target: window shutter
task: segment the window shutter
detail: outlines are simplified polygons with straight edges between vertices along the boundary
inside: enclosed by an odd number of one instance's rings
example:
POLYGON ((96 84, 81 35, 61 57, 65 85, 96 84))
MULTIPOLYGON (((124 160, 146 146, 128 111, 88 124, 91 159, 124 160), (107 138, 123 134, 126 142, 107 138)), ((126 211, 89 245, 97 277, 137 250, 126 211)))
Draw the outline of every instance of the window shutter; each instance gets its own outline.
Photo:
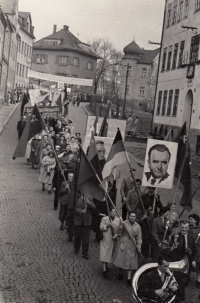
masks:
POLYGON ((45 55, 45 63, 48 63, 48 55, 45 55))
POLYGON ((56 55, 55 62, 57 65, 59 62, 59 57, 60 56, 56 55))
POLYGON ((35 63, 36 61, 36 56, 38 55, 34 54, 32 56, 32 63, 35 63))
POLYGON ((72 57, 70 56, 68 56, 68 64, 72 64, 72 57))

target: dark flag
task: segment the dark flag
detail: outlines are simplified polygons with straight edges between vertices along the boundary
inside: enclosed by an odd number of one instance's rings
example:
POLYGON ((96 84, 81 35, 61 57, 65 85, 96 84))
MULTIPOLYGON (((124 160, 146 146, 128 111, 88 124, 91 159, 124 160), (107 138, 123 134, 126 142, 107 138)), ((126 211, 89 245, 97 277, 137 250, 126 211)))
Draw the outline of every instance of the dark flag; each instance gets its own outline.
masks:
POLYGON ((109 116, 110 104, 109 104, 106 110, 103 121, 101 127, 99 134, 99 136, 103 137, 107 137, 108 129, 108 120, 109 116))
POLYGON ((97 150, 96 145, 95 139, 93 133, 94 132, 92 132, 90 144, 87 155, 88 157, 88 159, 92 165, 100 179, 102 182, 102 177, 101 168, 100 164, 97 150))
POLYGON ((80 166, 78 178, 77 186, 81 193, 90 195, 94 198, 100 201, 103 201, 105 196, 104 191, 100 185, 100 183, 96 175, 95 171, 84 152, 81 146, 80 147, 80 166))
POLYGON ((28 119, 24 130, 16 148, 12 158, 14 159, 18 157, 24 157, 25 155, 27 145, 28 141, 43 130, 45 129, 45 126, 39 111, 37 105, 35 104, 32 111, 31 115, 28 119))
POLYGON ((24 110, 25 105, 29 102, 28 94, 24 92, 21 106, 21 116, 23 116, 24 110))
POLYGON ((57 100, 55 101, 55 105, 58 106, 62 106, 62 104, 61 93, 60 93, 57 100))
POLYGON ((64 105, 64 111, 63 116, 65 117, 69 116, 68 115, 69 107, 68 109, 69 105, 70 102, 67 100, 64 105))
POLYGON ((186 122, 185 122, 179 132, 177 136, 173 141, 178 143, 177 161, 175 169, 175 177, 180 178, 180 182, 184 187, 184 189, 180 204, 183 207, 187 210, 190 211, 192 207, 192 187, 191 168, 190 149, 190 145, 187 138, 187 133, 186 122))
POLYGON ((65 102, 68 98, 67 85, 65 85, 64 92, 64 100, 65 102))

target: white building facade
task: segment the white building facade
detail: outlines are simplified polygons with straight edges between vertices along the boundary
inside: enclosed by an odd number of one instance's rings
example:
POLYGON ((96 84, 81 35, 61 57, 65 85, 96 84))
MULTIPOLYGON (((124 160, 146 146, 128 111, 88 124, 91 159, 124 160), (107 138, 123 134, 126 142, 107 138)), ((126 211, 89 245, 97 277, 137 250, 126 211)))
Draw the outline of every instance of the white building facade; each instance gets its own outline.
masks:
POLYGON ((154 110, 153 127, 152 131, 164 137, 169 130, 172 129, 172 135, 175 136, 182 125, 187 122, 188 133, 192 151, 200 155, 200 67, 200 0, 166 0, 161 53, 158 81, 156 93, 156 101, 154 110))
POLYGON ((30 70, 31 65, 31 61, 33 45, 34 39, 35 39, 34 34, 34 29, 32 25, 31 14, 28 12, 18 12, 19 20, 18 18, 19 24, 19 32, 20 40, 18 43, 17 65, 16 67, 15 86, 18 87, 26 87, 26 89, 29 85, 29 79, 27 76, 29 68, 30 70))

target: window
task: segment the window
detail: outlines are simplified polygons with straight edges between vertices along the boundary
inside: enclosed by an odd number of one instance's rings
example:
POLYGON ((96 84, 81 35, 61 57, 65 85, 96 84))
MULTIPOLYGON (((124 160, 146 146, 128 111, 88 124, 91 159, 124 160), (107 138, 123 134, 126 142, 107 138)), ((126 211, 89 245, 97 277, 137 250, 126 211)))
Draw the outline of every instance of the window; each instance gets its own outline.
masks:
POLYGON ((179 96, 179 89, 177 89, 175 90, 174 101, 172 115, 175 116, 177 115, 178 102, 179 96))
POLYGON ((60 41, 56 40, 44 40, 44 45, 47 45, 54 46, 58 45, 60 41))
POLYGON ((200 36, 200 35, 197 35, 191 38, 190 54, 190 58, 189 61, 190 63, 194 63, 198 61, 199 50, 200 36))
POLYGON ((142 73, 141 77, 144 78, 146 78, 147 74, 147 68, 142 68, 142 73))
POLYGON ((26 55, 27 48, 27 44, 25 42, 24 44, 24 55, 26 55))
POLYGON ((32 52, 32 47, 30 45, 29 54, 30 59, 31 58, 32 52))
POLYGON ((177 22, 181 21, 182 20, 183 12, 183 0, 181 0, 179 3, 178 11, 178 15, 177 22))
POLYGON ((172 9, 172 4, 171 2, 168 6, 167 18, 167 22, 166 26, 169 27, 171 23, 172 9))
POLYGON ((22 74, 22 66, 23 65, 19 64, 19 76, 23 75, 22 74))
POLYGON ((36 56, 36 62, 39 63, 45 63, 45 56, 46 55, 38 54, 36 56))
POLYGON ((24 42, 22 40, 21 45, 21 52, 23 55, 24 47, 24 42))
POLYGON ((87 69, 89 70, 93 70, 93 63, 92 62, 88 62, 87 65, 87 69))
POLYGON ((59 56, 59 62, 58 60, 59 64, 67 64, 68 62, 68 56, 59 56))
POLYGON ((173 90, 170 90, 169 93, 168 101, 167 112, 167 116, 170 116, 171 114, 172 103, 173 97, 173 90))
POLYGON ((167 53, 167 49, 166 47, 163 51, 163 55, 162 64, 161 71, 164 71, 165 69, 166 61, 167 53))
POLYGON ((73 65, 75 66, 79 66, 79 58, 74 57, 73 60, 73 65))
POLYGON ((172 69, 175 69, 176 67, 177 58, 178 50, 178 43, 174 45, 174 51, 172 65, 172 69))
POLYGON ((167 66, 167 70, 170 70, 171 66, 172 52, 172 46, 169 47, 168 55, 167 66))
POLYGON ((189 0, 185 0, 184 9, 184 16, 182 17, 187 18, 188 17, 189 7, 189 0))
POLYGON ((145 95, 145 87, 140 87, 140 95, 138 96, 144 97, 145 95))
POLYGON ((17 63, 17 69, 16 74, 19 75, 19 63, 17 63))
POLYGON ((159 91, 158 100, 157 109, 157 113, 155 114, 160 115, 161 106, 162 100, 162 91, 159 91))
POLYGON ((179 68, 183 63, 183 61, 184 49, 185 41, 181 41, 180 45, 179 56, 178 64, 179 68))
POLYGON ((28 56, 29 52, 29 45, 27 43, 27 49, 26 56, 28 56))
POLYGON ((177 10, 178 0, 175 0, 174 3, 173 9, 172 20, 172 24, 173 26, 176 22, 177 16, 177 10))
POLYGON ((22 65, 22 77, 26 76, 25 75, 24 73, 25 71, 25 67, 26 66, 22 65))
POLYGON ((200 0, 195 0, 195 11, 200 10, 200 0))
POLYGON ((160 113, 164 116, 166 111, 167 97, 168 91, 164 91, 163 102, 162 109, 162 113, 160 113))
POLYGON ((28 67, 26 67, 26 75, 25 75, 27 79, 28 77, 28 67))

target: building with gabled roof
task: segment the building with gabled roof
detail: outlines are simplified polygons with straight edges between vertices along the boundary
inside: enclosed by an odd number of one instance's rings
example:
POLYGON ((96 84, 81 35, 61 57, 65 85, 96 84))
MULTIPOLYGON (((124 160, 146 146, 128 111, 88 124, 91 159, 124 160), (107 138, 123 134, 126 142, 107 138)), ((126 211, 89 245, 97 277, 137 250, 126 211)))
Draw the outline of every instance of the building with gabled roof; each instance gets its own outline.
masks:
POLYGON ((125 95, 125 87, 126 89, 126 101, 132 101, 137 106, 143 106, 144 100, 146 103, 149 101, 153 102, 154 100, 155 88, 158 62, 160 49, 158 48, 154 50, 146 50, 142 48, 134 41, 133 41, 125 47, 123 51, 124 55, 122 58, 121 82, 120 95, 123 99, 125 95))
MULTIPOLYGON (((89 79, 95 79, 97 59, 100 57, 92 51, 89 45, 82 42, 70 32, 68 26, 64 25, 62 30, 57 31, 56 25, 54 25, 52 34, 35 42, 33 47, 32 66, 32 70, 40 72, 47 73, 67 77, 73 77, 89 79)), ((78 89, 83 92, 88 92, 92 93, 94 88, 90 87, 82 87, 78 88, 73 85, 73 90, 78 89)))
POLYGON ((17 64, 16 71, 15 84, 17 88, 22 87, 28 87, 29 85, 28 70, 30 69, 31 65, 31 59, 32 55, 33 43, 35 38, 34 33, 34 27, 32 26, 32 22, 31 13, 29 12, 18 12, 18 22, 19 28, 18 32, 20 36, 20 41, 18 41, 18 45, 17 64))

